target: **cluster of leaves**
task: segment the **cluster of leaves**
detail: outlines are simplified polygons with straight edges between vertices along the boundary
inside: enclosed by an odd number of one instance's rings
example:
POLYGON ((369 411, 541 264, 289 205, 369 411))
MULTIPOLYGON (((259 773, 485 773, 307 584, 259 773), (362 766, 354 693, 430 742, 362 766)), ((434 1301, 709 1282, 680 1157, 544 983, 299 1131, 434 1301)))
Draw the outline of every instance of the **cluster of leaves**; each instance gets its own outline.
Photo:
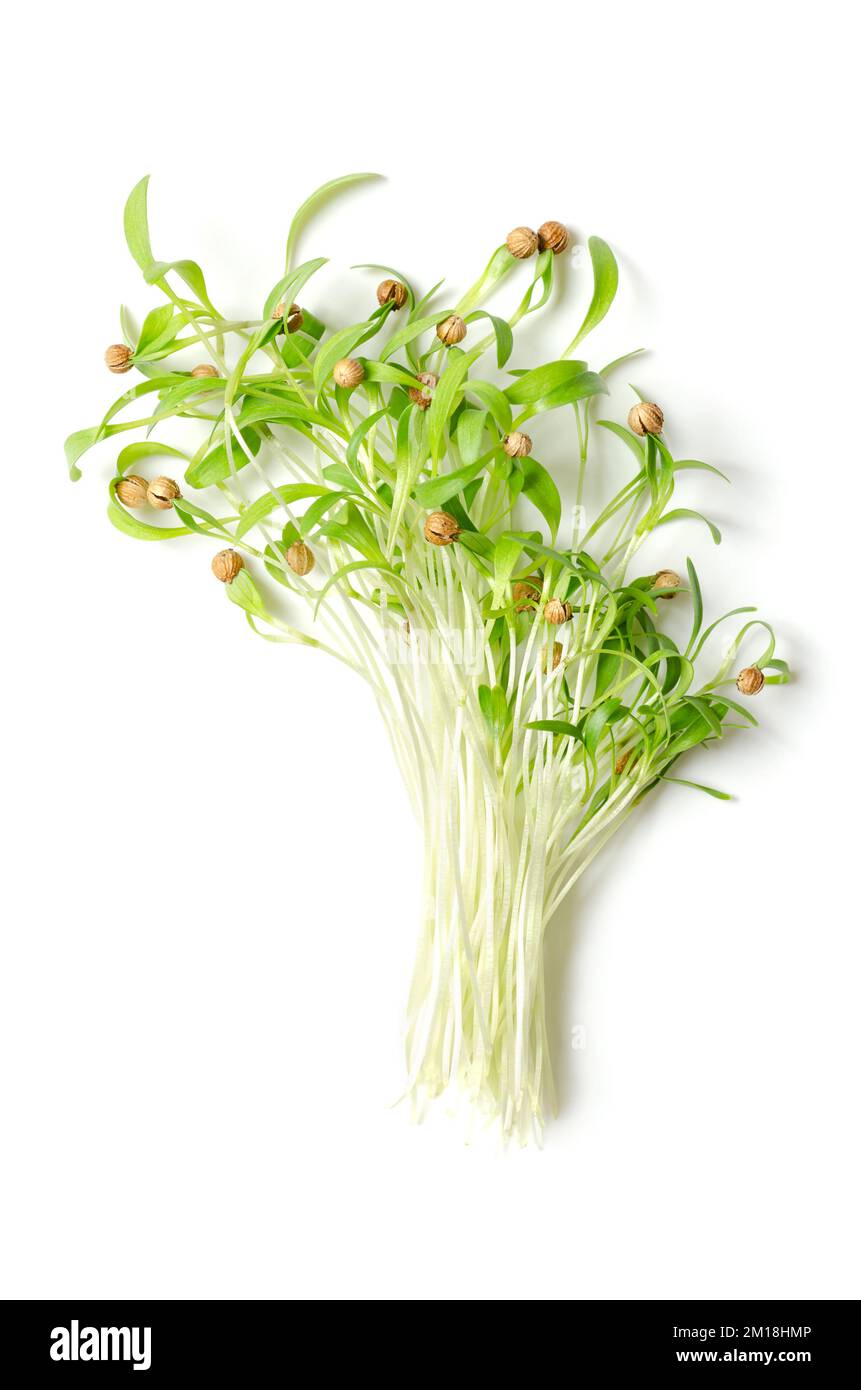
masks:
MULTIPOLYGON (((538 253, 522 298, 507 319, 479 306, 521 264, 500 245, 473 287, 456 304, 439 305, 441 284, 419 297, 408 277, 392 267, 374 267, 406 286, 406 303, 382 302, 362 321, 331 331, 306 306, 306 291, 323 259, 290 267, 299 231, 318 201, 361 174, 327 185, 304 204, 291 226, 284 272, 249 320, 231 322, 214 307, 201 267, 191 260, 156 261, 149 240, 146 178, 131 193, 125 211, 125 239, 147 282, 167 299, 147 315, 138 334, 124 314, 123 328, 140 380, 113 403, 98 426, 71 435, 65 449, 72 478, 88 448, 123 432, 144 430, 147 437, 120 450, 110 488, 109 520, 137 540, 161 540, 201 534, 260 558, 268 577, 292 589, 306 589, 283 561, 289 546, 302 539, 331 558, 314 598, 315 612, 333 588, 348 599, 412 617, 417 596, 409 565, 425 543, 421 524, 428 511, 444 508, 459 524, 458 554, 464 556, 483 621, 492 683, 475 682, 475 698, 504 759, 517 714, 515 662, 530 659, 542 669, 540 638, 543 603, 551 596, 571 605, 559 675, 545 671, 553 717, 524 721, 524 728, 551 735, 583 769, 588 807, 581 826, 605 804, 621 777, 636 775, 644 793, 689 749, 719 737, 752 714, 726 692, 739 643, 754 624, 747 622, 715 678, 694 690, 695 661, 717 623, 703 629, 703 607, 696 570, 687 562, 693 625, 684 651, 661 630, 654 575, 627 579, 628 565, 649 533, 678 519, 699 518, 719 543, 717 527, 689 509, 670 506, 679 474, 692 470, 718 471, 698 460, 675 460, 661 436, 639 437, 620 423, 597 421, 630 449, 635 473, 584 533, 566 547, 559 536, 563 505, 553 472, 534 456, 508 457, 505 437, 552 411, 570 411, 577 441, 578 494, 581 498, 594 406, 613 374, 633 353, 594 372, 585 360, 569 356, 608 313, 619 277, 612 250, 597 236, 588 241, 595 286, 585 317, 567 350, 552 362, 507 372, 518 322, 547 305, 555 283, 552 251, 538 253), (120 505, 116 486, 142 459, 156 456, 182 464, 185 487, 174 505, 176 525, 151 525, 120 505), (293 447, 313 450, 316 470, 274 486, 259 463, 268 445, 289 461, 293 447), (193 454, 151 438, 156 429, 177 418, 202 422, 200 447, 193 454), (468 332, 462 346, 445 346, 434 331, 452 312, 464 318, 468 332), (332 368, 345 357, 360 361, 364 378, 353 391, 335 384, 332 368), (189 348, 204 352, 219 374, 200 378, 175 363, 189 348), (515 585, 533 576, 542 598, 525 612, 514 600, 515 585), (292 332, 276 306, 302 303, 302 326, 292 332), (263 481, 255 497, 242 497, 236 483, 242 473, 263 481), (374 574, 371 593, 356 581, 361 570, 374 574), (125 418, 138 401, 151 413, 125 418), (289 517, 273 535, 273 513, 289 517), (437 380, 426 406, 428 372, 437 380), (259 528, 263 547, 250 543, 259 528)), ((272 604, 246 569, 227 590, 253 623, 271 618, 272 604)), ((770 633, 759 662, 772 682, 788 678, 770 633)), ((446 556, 422 560, 431 581, 446 556)))

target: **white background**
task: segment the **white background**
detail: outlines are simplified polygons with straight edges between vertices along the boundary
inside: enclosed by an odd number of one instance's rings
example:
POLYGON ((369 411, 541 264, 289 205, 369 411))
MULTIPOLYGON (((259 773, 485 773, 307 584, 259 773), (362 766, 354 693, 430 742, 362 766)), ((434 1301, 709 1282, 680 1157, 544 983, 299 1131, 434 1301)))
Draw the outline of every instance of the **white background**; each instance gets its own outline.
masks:
MULTIPOLYGON (((148 4, 26 8, 14 21, 2 99, 9 152, 4 220, 3 923, 0 993, 0 1292, 7 1296, 418 1298, 857 1297, 858 1033, 857 799, 858 223, 854 206, 857 38, 844 5, 453 5, 148 4), (560 1108, 543 1150, 501 1149, 443 1112, 419 1127, 398 1107, 401 1027, 418 914, 419 843, 370 697, 315 654, 258 643, 210 576, 207 542, 145 547, 114 533, 103 517, 112 446, 86 458, 80 484, 65 480, 63 436, 98 420, 118 385, 101 364, 123 301, 139 312, 154 304, 122 242, 124 196, 149 171, 155 254, 200 259, 219 302, 246 313, 279 277, 290 213, 325 178, 363 168, 389 176, 326 210, 299 250, 333 258, 308 300, 336 326, 362 311, 376 279, 347 267, 367 260, 403 266, 425 290, 441 276, 463 288, 512 225, 553 217, 612 242, 622 266, 617 306, 588 347, 595 363, 642 344, 652 350, 630 376, 665 407, 670 447, 730 470, 734 487, 690 473, 682 500, 711 512, 725 532, 718 550, 703 531, 668 528, 653 568, 696 555, 711 615, 749 601, 774 622, 797 679, 756 701, 763 728, 689 760, 687 772, 737 793, 727 804, 669 787, 628 823, 560 916, 548 951, 560 1108)), ((588 277, 569 267, 565 300, 543 327, 526 331, 513 364, 565 346, 588 298, 588 277)), ((615 468, 619 454, 604 442, 595 468, 615 468)))

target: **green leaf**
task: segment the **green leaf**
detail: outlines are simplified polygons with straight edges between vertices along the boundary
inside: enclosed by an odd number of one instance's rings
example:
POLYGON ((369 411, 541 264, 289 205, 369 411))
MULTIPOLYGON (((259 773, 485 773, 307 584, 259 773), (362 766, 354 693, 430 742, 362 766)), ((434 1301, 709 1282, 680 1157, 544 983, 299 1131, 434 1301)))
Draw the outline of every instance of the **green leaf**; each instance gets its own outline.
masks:
POLYGON ((192 534, 191 530, 185 526, 179 527, 155 526, 139 521, 114 500, 112 483, 111 488, 112 495, 107 508, 108 518, 116 529, 135 539, 150 541, 160 541, 178 538, 192 534))
POLYGON ((224 586, 230 601, 254 616, 266 619, 268 615, 261 594, 246 568, 242 568, 232 581, 224 586))
POLYGON ((586 371, 577 375, 575 379, 562 383, 548 394, 530 403, 518 419, 523 420, 535 415, 600 394, 608 394, 608 387, 597 373, 586 371))
POLYGON ((466 465, 474 464, 480 458, 487 416, 487 411, 483 409, 464 409, 458 417, 456 435, 458 449, 461 457, 466 465))
POLYGON ((139 266, 145 273, 153 261, 148 225, 147 196, 149 174, 135 186, 127 200, 124 211, 124 231, 128 247, 133 257, 139 266))
POLYGON ((383 561, 375 559, 370 560, 352 561, 344 564, 331 575, 317 593, 314 611, 315 618, 325 598, 334 585, 351 573, 361 570, 371 569, 398 578, 396 571, 383 561))
POLYGON ((614 697, 603 701, 589 712, 582 724, 583 738, 584 745, 593 759, 605 729, 613 723, 624 717, 628 712, 627 708, 623 705, 620 699, 614 697))
POLYGON ((386 409, 382 409, 367 417, 357 426, 350 439, 345 456, 347 465, 355 472, 358 468, 358 453, 361 445, 372 428, 381 420, 385 418, 388 413, 386 409))
POLYGON ((102 425, 79 431, 69 436, 65 442, 64 449, 70 477, 74 482, 82 476, 81 471, 77 466, 77 462, 87 450, 102 440, 132 429, 140 428, 146 421, 131 421, 124 424, 106 426, 102 425))
POLYGON ((460 468, 437 478, 418 484, 414 490, 414 496, 421 506, 430 508, 439 507, 457 495, 481 473, 485 463, 480 459, 474 463, 460 468))
POLYGON ((661 780, 699 790, 717 799, 728 801, 732 799, 731 795, 706 785, 684 779, 659 774, 661 780))
POLYGON ((330 520, 321 524, 320 531, 323 535, 344 543, 381 567, 388 568, 388 563, 380 548, 375 536, 357 508, 351 503, 345 509, 344 517, 330 520))
POLYGON ((343 465, 338 463, 334 463, 325 466, 321 471, 324 477, 338 488, 354 494, 359 492, 356 485, 357 481, 351 471, 343 465))
POLYGON ((696 570, 692 561, 688 556, 687 566, 693 610, 691 635, 686 650, 686 654, 690 653, 701 628, 703 616, 703 606, 701 588, 696 570))
POLYGON ((632 452, 641 468, 644 464, 645 448, 639 438, 631 431, 615 422, 606 420, 600 420, 596 423, 601 427, 606 429, 614 434, 624 442, 632 452))
POLYGON ((600 369, 599 374, 604 378, 621 365, 642 354, 646 350, 641 348, 633 350, 614 359, 609 363, 600 369))
POLYGON ((187 462, 189 456, 182 451, 169 445, 150 440, 133 443, 124 447, 117 457, 115 468, 118 474, 122 475, 128 472, 138 461, 148 457, 171 456, 179 458, 187 462))
POLYGON ((614 299, 618 284, 618 267, 612 250, 600 237, 591 236, 588 243, 593 269, 594 287, 593 296, 582 325, 567 349, 566 354, 573 351, 584 338, 606 315, 614 299))
POLYGON ((720 470, 714 466, 698 460, 677 460, 674 465, 675 471, 690 470, 695 470, 708 471, 716 475, 729 484, 731 480, 720 470))
POLYGON ((154 309, 149 313, 144 321, 135 351, 135 356, 142 356, 147 354, 148 349, 157 344, 162 335, 171 324, 174 317, 173 305, 169 303, 154 309))
POLYGON ((524 726, 528 729, 545 732, 568 737, 572 737, 584 745, 584 738, 579 725, 564 721, 554 720, 539 720, 529 722, 524 726))
POLYGON ((95 444, 100 435, 99 427, 92 427, 72 433, 65 441, 64 449, 68 470, 72 481, 78 481, 82 475, 81 471, 77 466, 78 459, 91 447, 95 444))
POLYGON ((224 523, 202 508, 184 498, 179 498, 174 501, 173 508, 174 512, 190 530, 205 536, 209 536, 215 533, 228 540, 231 534, 224 523))
POLYGON ((217 317, 217 312, 209 297, 203 273, 199 265, 192 260, 184 259, 171 262, 154 262, 145 274, 146 281, 151 284, 163 280, 170 271, 175 271, 197 297, 201 304, 217 317))
POLYGON ((685 702, 697 711, 709 726, 713 734, 717 737, 722 737, 724 732, 721 718, 715 712, 707 700, 696 696, 685 696, 685 702))
POLYGON ((493 558, 494 571, 493 578, 493 592, 491 601, 493 609, 498 609, 503 606, 511 577, 523 548, 520 539, 505 532, 495 543, 493 558))
POLYGON ((470 366, 475 359, 475 351, 460 354, 453 348, 448 357, 447 365, 434 391, 430 407, 427 413, 428 427, 428 440, 433 461, 437 463, 446 451, 448 432, 448 421, 463 390, 465 380, 470 366))
POLYGON ((559 360, 526 372, 507 388, 504 393, 509 402, 516 405, 530 405, 549 395, 557 389, 568 384, 587 370, 587 363, 583 361, 566 361, 559 360))
POLYGON ((318 258, 304 263, 295 270, 285 275, 273 288, 265 300, 262 317, 268 320, 277 306, 283 301, 288 306, 294 302, 309 279, 327 262, 327 258, 318 258))
POLYGON ((511 717, 505 690, 502 686, 497 684, 493 689, 485 685, 480 685, 478 689, 478 698, 481 711, 487 727, 491 735, 498 743, 504 736, 511 717))
POLYGON ((329 198, 346 188, 361 181, 374 180, 380 178, 379 174, 366 172, 345 175, 332 179, 315 190, 301 205, 294 215, 289 229, 286 247, 285 266, 288 271, 298 236, 314 211, 318 210, 329 198))
POLYGON ((464 317, 482 298, 486 298, 500 281, 514 269, 518 262, 507 251, 507 246, 503 244, 494 250, 486 267, 479 278, 460 300, 454 311, 464 317))
POLYGON ((243 511, 234 533, 237 540, 246 534, 263 520, 274 510, 283 505, 290 505, 295 502, 310 497, 320 497, 328 494, 329 489, 317 484, 305 483, 295 483, 280 486, 260 496, 243 511))
POLYGON ((510 358, 513 347, 513 334, 509 321, 483 310, 476 310, 466 316, 465 322, 470 323, 482 317, 486 317, 491 323, 496 338, 497 352, 497 365, 501 369, 510 358))
POLYGON ((203 274, 199 266, 193 261, 158 262, 153 259, 148 226, 147 197, 149 175, 135 186, 127 201, 124 211, 124 227, 127 244, 133 257, 143 272, 145 280, 150 284, 163 280, 172 269, 181 277, 201 302, 215 316, 217 312, 209 299, 203 274))
POLYGON ((364 363, 365 375, 365 380, 371 382, 393 383, 408 388, 419 388, 423 385, 412 372, 398 365, 374 360, 365 359, 364 363))
POLYGON ((451 310, 443 310, 434 314, 414 320, 392 335, 380 354, 380 360, 384 361, 393 355, 423 333, 435 327, 450 315, 451 310))
MULTIPOLYGON (((199 489, 210 486, 231 476, 233 471, 239 472, 248 462, 247 455, 234 438, 232 451, 233 461, 232 471, 226 445, 223 441, 198 461, 190 465, 185 474, 185 480, 189 486, 199 489)), ((260 449, 262 442, 260 435, 253 429, 248 428, 240 430, 241 435, 252 455, 256 456, 260 449)))
POLYGON ((501 434, 509 433, 512 426, 512 416, 511 405, 506 395, 497 387, 491 383, 474 379, 469 379, 465 386, 466 394, 477 398, 490 414, 495 422, 501 434))
POLYGON ((310 505, 299 519, 299 526, 300 534, 304 537, 309 536, 323 515, 332 507, 346 500, 350 494, 340 491, 335 491, 323 496, 319 497, 310 505))
POLYGON ((606 640, 597 660, 594 690, 594 698, 598 700, 614 683, 622 666, 622 639, 614 635, 606 640))
POLYGON ((520 471, 524 479, 522 491, 524 497, 533 503, 547 522, 551 535, 551 542, 555 539, 561 517, 561 500, 556 484, 545 468, 535 458, 527 457, 520 461, 520 471))
POLYGON ((318 347, 313 366, 313 378, 315 389, 319 392, 330 376, 333 369, 337 362, 352 355, 356 348, 379 330, 382 320, 377 314, 368 320, 348 326, 334 333, 318 347))
POLYGON ((672 521, 688 519, 698 520, 704 523, 709 529, 715 544, 721 544, 721 534, 718 528, 699 512, 683 508, 679 508, 666 513, 655 522, 653 529, 672 521))

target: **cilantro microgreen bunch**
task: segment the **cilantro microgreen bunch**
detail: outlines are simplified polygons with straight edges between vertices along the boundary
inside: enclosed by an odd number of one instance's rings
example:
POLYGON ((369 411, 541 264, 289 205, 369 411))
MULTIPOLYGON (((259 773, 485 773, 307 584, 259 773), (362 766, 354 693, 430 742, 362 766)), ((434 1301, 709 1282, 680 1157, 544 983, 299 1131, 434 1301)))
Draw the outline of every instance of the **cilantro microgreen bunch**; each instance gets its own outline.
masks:
POLYGON ((540 1128, 553 1095, 544 1005, 543 935, 553 914, 606 841, 662 782, 700 786, 677 775, 683 755, 756 722, 746 700, 789 676, 770 627, 742 607, 707 624, 696 566, 637 573, 637 556, 647 539, 679 519, 697 519, 718 544, 718 528, 673 497, 691 471, 719 472, 703 461, 673 457, 661 408, 636 393, 625 423, 597 417, 610 380, 635 352, 594 370, 574 352, 606 315, 616 294, 619 269, 607 243, 589 238, 593 296, 577 333, 552 361, 510 368, 518 324, 554 299, 557 258, 568 253, 569 232, 558 220, 512 230, 467 293, 451 303, 439 283, 424 292, 397 268, 375 267, 384 276, 361 322, 330 328, 313 292, 321 258, 293 266, 297 235, 320 201, 364 174, 327 184, 303 204, 290 228, 284 272, 241 321, 220 314, 196 262, 155 260, 149 237, 146 178, 132 191, 125 209, 125 239, 146 280, 163 298, 137 329, 123 312, 122 341, 107 348, 105 363, 114 375, 138 374, 97 425, 69 436, 65 449, 72 478, 89 448, 131 431, 139 437, 119 448, 108 498, 108 520, 134 540, 211 542, 213 575, 254 632, 273 642, 318 646, 367 682, 376 697, 425 839, 424 918, 407 1026, 408 1090, 417 1102, 457 1086, 508 1133, 540 1128), (594 428, 616 438, 630 455, 631 476, 587 525, 563 536, 561 480, 575 498, 580 517, 594 428), (560 411, 570 427, 571 449, 562 461, 544 455, 545 416, 560 411), (716 670, 703 670, 709 639, 720 623, 743 617, 716 670), (661 620, 670 603, 689 607, 689 636, 676 642, 661 620), (481 307, 507 280, 520 281, 514 307, 504 316, 481 307), (167 440, 173 420, 193 421, 200 441, 193 450, 167 440), (740 664, 758 634, 762 647, 740 664))

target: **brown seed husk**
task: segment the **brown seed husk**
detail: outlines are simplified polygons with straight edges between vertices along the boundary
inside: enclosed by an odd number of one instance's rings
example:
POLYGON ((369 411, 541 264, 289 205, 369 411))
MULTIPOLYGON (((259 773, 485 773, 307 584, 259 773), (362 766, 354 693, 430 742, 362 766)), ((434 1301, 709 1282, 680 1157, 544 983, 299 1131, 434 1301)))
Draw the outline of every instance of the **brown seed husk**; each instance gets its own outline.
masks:
POLYGON ((130 370, 133 364, 131 360, 133 351, 125 344, 115 344, 108 347, 104 355, 105 362, 109 370, 116 374, 121 374, 130 370))
POLYGON ((308 575, 315 565, 315 557, 310 548, 304 542, 298 541, 290 545, 287 554, 287 563, 293 572, 300 576, 308 575))
POLYGON ((760 692, 765 682, 764 672, 756 665, 741 669, 737 677, 736 684, 739 692, 747 696, 753 696, 760 692))
POLYGON ((337 385, 346 389, 353 389, 361 383, 365 374, 363 365, 357 359, 345 358, 337 362, 333 368, 332 375, 337 385))
POLYGON ((530 227, 520 226, 513 229, 506 238, 506 246, 510 254, 518 259, 526 259, 535 254, 539 246, 539 237, 530 227))
POLYGON ((303 313, 299 305, 295 303, 291 304, 289 311, 285 311, 285 304, 281 301, 272 312, 272 320, 281 320, 286 318, 285 326, 288 333, 294 333, 302 327, 304 320, 303 313))
POLYGON ((147 505, 147 495, 148 483, 145 479, 137 475, 129 474, 120 480, 115 487, 116 495, 123 505, 129 508, 139 508, 147 505))
POLYGON ((658 435, 662 432, 664 421, 663 410, 653 402, 637 402, 631 408, 627 416, 629 428, 636 434, 641 437, 645 435, 658 435))
POLYGON ((459 315, 453 314, 442 321, 437 327, 436 332, 439 339, 448 346, 456 345, 465 338, 467 331, 467 326, 464 320, 459 315))
POLYGON ((150 482, 147 491, 147 502, 156 509, 168 509, 172 507, 174 501, 181 496, 180 490, 175 480, 161 476, 150 482))
MULTIPOLYGON (((634 749, 629 749, 620 754, 615 763, 614 768, 614 772, 617 777, 623 774, 631 759, 634 753, 634 749)), ((636 756, 633 761, 636 762, 636 756)))
POLYGON ((555 256, 565 251, 569 243, 569 233, 563 224, 557 221, 549 220, 541 225, 538 230, 538 243, 541 250, 550 249, 555 256))
POLYGON ((423 383, 422 389, 413 387, 408 388, 408 396, 420 410, 425 410, 430 407, 434 390, 438 383, 438 377, 432 372, 420 372, 417 379, 423 383))
POLYGON ((680 576, 672 570, 666 569, 658 572, 654 577, 652 587, 660 590, 667 589, 671 592, 657 594, 663 600, 673 600, 676 596, 676 591, 683 581, 680 576))
POLYGON ((503 450, 509 458, 519 458, 528 456, 532 449, 532 438, 527 434, 520 431, 512 431, 503 438, 503 450))
POLYGON ((515 583, 512 588, 512 598, 516 612, 524 612, 536 608, 541 596, 542 580, 540 575, 536 575, 515 583))
POLYGON ((552 625, 558 626, 570 620, 572 613, 571 605, 556 598, 551 598, 545 606, 544 611, 545 620, 552 625))
POLYGON ((456 519, 446 512, 436 511, 427 517, 424 527, 424 535, 426 540, 435 546, 447 546, 457 541, 460 534, 460 528, 456 519))
POLYGON ((226 584, 232 582, 244 567, 244 561, 242 556, 230 547, 217 553, 211 563, 212 572, 219 581, 226 584))
POLYGON ((387 303, 392 303, 395 311, 399 310, 407 303, 408 295, 406 286, 401 282, 394 279, 385 279, 378 286, 376 292, 378 301, 381 306, 387 303))
MULTIPOLYGON (((552 653, 552 670, 556 670, 560 663, 563 653, 563 646, 561 642, 555 641, 553 645, 552 653)), ((541 662, 542 670, 546 673, 547 665, 547 646, 541 648, 541 662)))

